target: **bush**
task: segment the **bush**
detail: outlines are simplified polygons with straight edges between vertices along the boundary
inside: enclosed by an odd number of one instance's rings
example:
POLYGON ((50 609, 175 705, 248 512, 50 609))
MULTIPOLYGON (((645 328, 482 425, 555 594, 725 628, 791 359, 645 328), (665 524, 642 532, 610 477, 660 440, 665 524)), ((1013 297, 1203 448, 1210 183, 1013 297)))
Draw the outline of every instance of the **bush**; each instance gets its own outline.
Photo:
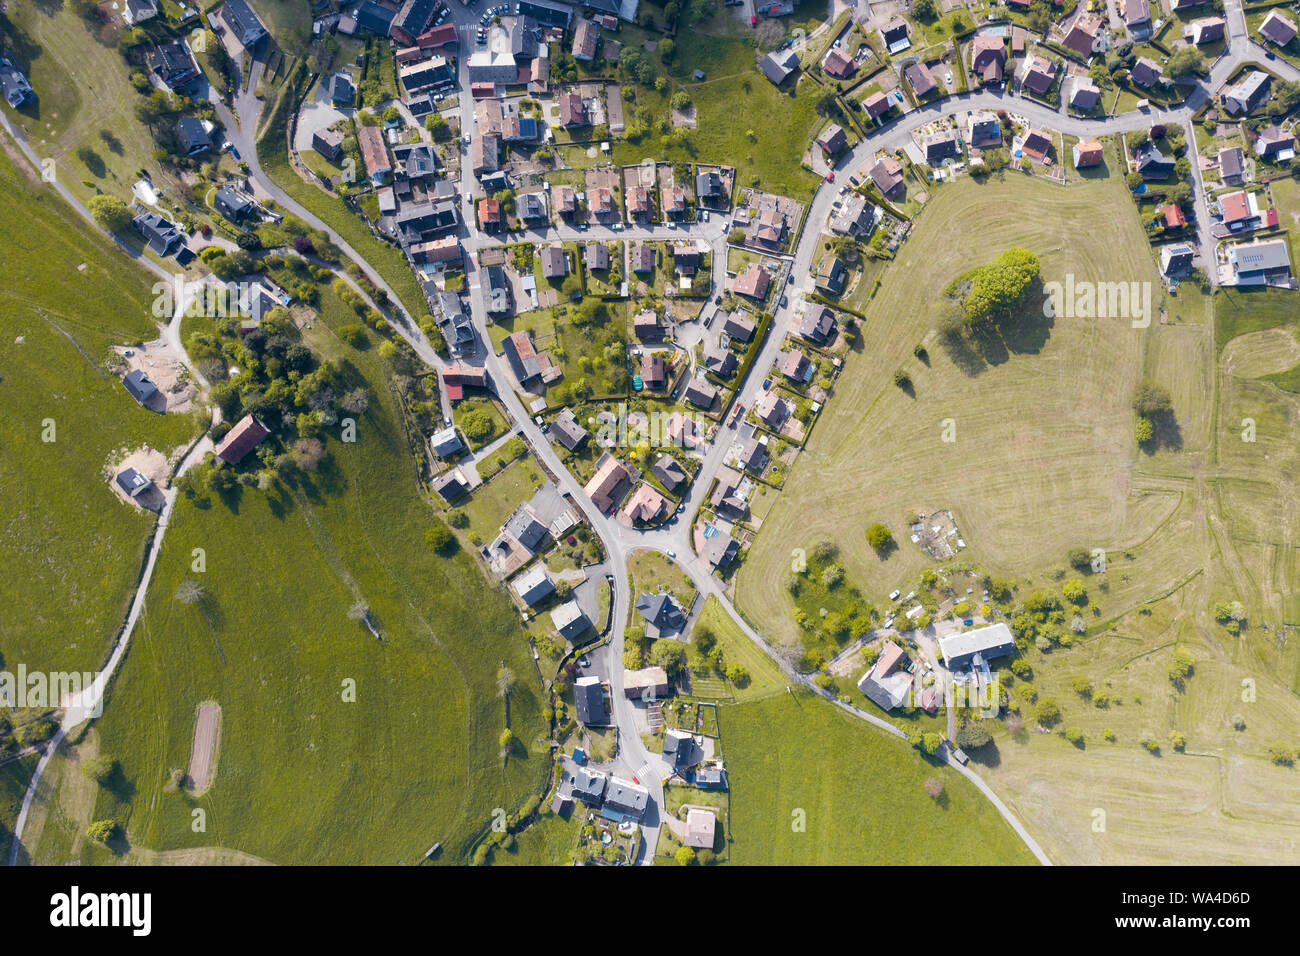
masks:
POLYGON ((1291 766, 1295 762, 1296 756, 1295 751, 1284 742, 1279 740, 1275 740, 1269 744, 1267 749, 1269 758, 1275 765, 1284 766, 1291 766))
POLYGON ((84 763, 80 771, 84 776, 102 786, 113 776, 117 769, 118 765, 115 759, 107 755, 102 754, 84 763))
POLYGON ((1064 732, 1066 739, 1077 747, 1084 742, 1084 734, 1078 727, 1069 727, 1064 732))
POLYGON ((87 836, 92 840, 101 844, 106 844, 115 837, 118 831, 118 824, 111 820, 98 820, 91 823, 87 829, 87 836))
POLYGON ((870 546, 879 554, 889 551, 896 545, 890 530, 878 522, 869 527, 866 532, 866 538, 870 546))
POLYGON ((957 733, 956 740, 957 745, 964 750, 978 749, 987 745, 992 741, 992 737, 988 730, 984 727, 982 722, 973 722, 962 727, 957 733))

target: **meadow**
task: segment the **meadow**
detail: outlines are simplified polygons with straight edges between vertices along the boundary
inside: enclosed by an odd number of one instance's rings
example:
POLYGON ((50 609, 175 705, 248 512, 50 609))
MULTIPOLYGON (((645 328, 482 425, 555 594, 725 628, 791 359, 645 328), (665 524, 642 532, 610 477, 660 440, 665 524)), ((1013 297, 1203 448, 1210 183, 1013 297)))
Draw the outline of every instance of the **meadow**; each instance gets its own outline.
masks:
POLYGON ((23 236, 22 244, 7 243, 0 255, 0 297, 6 333, 0 340, 0 485, 8 501, 0 528, 0 566, 6 569, 0 591, 12 612, 6 616, 0 658, 10 670, 25 662, 29 669, 90 671, 100 666, 129 607, 155 517, 120 500, 111 488, 109 468, 131 450, 147 445, 169 454, 182 450, 202 432, 202 412, 164 416, 137 405, 107 366, 111 347, 155 339, 159 331, 151 314, 153 279, 91 228, 28 168, 0 155, 0 235, 23 236))
POLYGON ((359 352, 346 348, 333 332, 355 317, 326 289, 308 338, 315 349, 349 364, 369 385, 371 404, 358 418, 355 444, 330 440, 319 471, 277 484, 270 492, 243 487, 232 498, 206 495, 178 502, 148 595, 148 606, 93 732, 96 749, 117 759, 122 770, 112 786, 97 789, 76 824, 51 826, 34 839, 36 862, 140 860, 158 852, 223 849, 278 863, 415 863, 435 841, 444 844, 438 862, 463 862, 497 806, 510 812, 540 787, 549 763, 540 685, 516 615, 502 590, 488 583, 469 554, 439 555, 425 541, 434 513, 415 483, 408 442, 386 383, 394 372, 376 350, 359 352), (220 703, 222 726, 215 782, 200 798, 174 786, 172 773, 188 766, 198 703, 220 703), (124 842, 108 850, 76 838, 90 818, 116 820, 124 829, 124 842), (202 599, 186 604, 175 595, 187 580, 200 584, 202 599), (507 699, 498 694, 500 668, 514 675, 507 699), (195 833, 190 824, 195 809, 206 811, 206 831, 195 833), (503 757, 500 738, 507 723, 517 738, 503 757), (193 570, 193 549, 204 548, 206 572, 193 570), (355 609, 368 608, 375 637, 355 609))

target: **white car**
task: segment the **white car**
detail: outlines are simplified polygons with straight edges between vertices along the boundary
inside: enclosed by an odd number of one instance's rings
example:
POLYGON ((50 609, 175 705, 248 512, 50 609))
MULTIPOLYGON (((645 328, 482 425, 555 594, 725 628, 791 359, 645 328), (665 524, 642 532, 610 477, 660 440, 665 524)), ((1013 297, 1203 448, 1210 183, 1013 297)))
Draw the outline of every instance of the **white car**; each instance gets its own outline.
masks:
POLYGON ((666 555, 671 558, 676 558, 677 556, 675 551, 670 550, 666 551, 666 555))

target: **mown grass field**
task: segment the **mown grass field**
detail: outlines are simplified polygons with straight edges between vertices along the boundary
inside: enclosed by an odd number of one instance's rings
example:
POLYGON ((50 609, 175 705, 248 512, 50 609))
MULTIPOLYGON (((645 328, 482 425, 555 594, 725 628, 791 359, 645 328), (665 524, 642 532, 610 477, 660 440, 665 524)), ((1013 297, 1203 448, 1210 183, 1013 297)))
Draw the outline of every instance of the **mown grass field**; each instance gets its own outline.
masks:
POLYGON ((154 339, 158 333, 151 314, 153 279, 98 235, 27 167, 19 168, 0 156, 0 234, 23 238, 0 249, 0 305, 5 319, 0 348, 0 480, 7 501, 0 530, 0 594, 11 609, 1 630, 0 654, 7 669, 90 671, 100 666, 129 606, 155 517, 121 501, 112 490, 105 469, 144 444, 167 453, 183 448, 202 431, 198 418, 188 415, 162 416, 137 405, 105 365, 110 347, 154 339), (47 420, 53 422, 53 441, 44 441, 47 420))
POLYGON ((1087 578, 1089 634, 1070 649, 1026 651, 1037 695, 1057 699, 1064 716, 1049 734, 1013 734, 999 725, 980 769, 1058 863, 1293 862, 1298 854, 1290 796, 1296 771, 1269 763, 1267 746, 1276 739, 1298 746, 1300 660, 1294 638, 1297 529, 1295 481, 1300 399, 1283 388, 1299 354, 1293 298, 1281 293, 1220 291, 1211 298, 1184 287, 1177 299, 1156 295, 1152 327, 1134 330, 1127 320, 1055 318, 1022 327, 1003 353, 956 354, 931 331, 944 306, 940 293, 954 275, 1014 244, 1030 248, 1042 259, 1044 280, 1155 280, 1151 258, 1121 183, 1101 178, 1061 189, 1030 181, 940 187, 866 312, 863 342, 839 381, 837 392, 740 573, 740 602, 775 638, 794 635, 784 571, 792 548, 834 540, 849 574, 877 604, 889 589, 915 587, 920 570, 937 565, 908 540, 906 520, 912 512, 951 507, 968 546, 958 560, 1014 581, 1021 599, 1033 588, 1059 589, 1066 548, 1106 549, 1107 571, 1087 578), (1152 453, 1135 446, 1130 397, 1142 377, 1170 390, 1178 426, 1175 440, 1152 453), (876 520, 892 528, 900 549, 883 561, 867 548, 861 531, 876 520), (1250 626, 1236 638, 1211 618, 1213 603, 1241 600, 1250 626), (1176 646, 1194 657, 1193 675, 1180 690, 1166 675, 1176 646), (1103 708, 1073 691, 1075 677, 1085 677, 1112 699, 1103 708), (897 366, 911 372, 915 398, 891 383, 897 366), (1172 730, 1186 735, 1186 752, 1176 752, 1166 739, 1172 730), (986 213, 998 207, 1021 211, 1005 222, 986 213), (940 441, 945 418, 955 426, 956 442, 940 441), (1161 743, 1159 757, 1140 745, 1147 734, 1161 743), (1084 733, 1081 747, 1064 739, 1067 726, 1084 733), (981 230, 952 232, 950 223, 977 222, 981 230), (929 349, 928 364, 910 353, 919 341, 929 349), (1106 830, 1093 830, 1096 809, 1106 812, 1106 830), (1253 700, 1242 699, 1245 680, 1257 689, 1253 700), (1079 229, 1077 224, 1101 221, 1106 230, 1079 229))
MULTIPOLYGON (((502 591, 489 585, 468 554, 440 558, 424 543, 432 512, 416 488, 407 441, 386 383, 392 373, 375 351, 355 353, 334 337, 334 330, 353 316, 327 289, 308 341, 349 363, 370 383, 371 407, 357 419, 357 443, 328 442, 331 455, 317 473, 271 492, 244 489, 234 502, 181 499, 172 518, 140 625, 95 729, 99 749, 121 761, 121 784, 95 793, 93 816, 121 822, 130 847, 158 851, 219 847, 278 863, 414 863, 439 840, 442 862, 465 862, 473 838, 488 826, 494 807, 512 810, 540 786, 549 760, 540 713, 541 691, 515 614, 502 591), (222 724, 215 782, 199 799, 169 787, 171 770, 188 766, 197 705, 206 700, 221 704, 222 724), (495 685, 501 664, 515 674, 507 709, 518 743, 504 761, 498 744, 508 713, 495 685), (202 606, 181 604, 173 595, 185 580, 198 580, 207 592, 202 606), (369 607, 382 641, 348 613, 359 600, 369 607), (191 810, 206 810, 207 832, 192 832, 191 810), (192 571, 193 548, 205 549, 206 573, 192 571), (343 698, 355 681, 355 703, 343 698)), ((37 862, 111 863, 119 853, 59 838, 66 826, 35 845, 37 862)))

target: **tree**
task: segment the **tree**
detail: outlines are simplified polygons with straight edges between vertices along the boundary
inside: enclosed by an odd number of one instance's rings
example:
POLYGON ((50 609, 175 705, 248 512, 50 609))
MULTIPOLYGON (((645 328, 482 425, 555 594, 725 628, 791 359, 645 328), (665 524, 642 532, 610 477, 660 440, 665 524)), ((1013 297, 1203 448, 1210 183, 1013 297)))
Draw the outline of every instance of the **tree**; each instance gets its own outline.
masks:
POLYGON ((497 676, 497 693, 500 698, 505 699, 509 697, 510 692, 514 685, 514 675, 512 670, 508 667, 503 666, 498 669, 497 676))
POLYGON ((105 754, 101 754, 89 760, 82 766, 81 771, 84 776, 103 787, 112 777, 118 768, 118 762, 112 757, 105 754))
POLYGON ((1040 264, 1036 255, 1022 248, 1013 248, 1003 252, 991 262, 962 275, 948 287, 948 294, 961 300, 966 325, 979 325, 1007 315, 1020 304, 1040 276, 1040 264))
POLYGON ((682 866, 693 865, 696 861, 696 855, 693 848, 686 846, 681 846, 674 852, 674 858, 677 863, 682 866))
POLYGON ((446 119, 440 113, 433 113, 426 118, 425 123, 425 128, 432 136, 435 141, 441 141, 447 139, 450 135, 450 127, 446 119))
POLYGON ((984 726, 982 722, 972 722, 962 727, 958 732, 956 738, 957 745, 964 750, 979 749, 992 741, 992 736, 984 726))
POLYGON ((174 599, 183 605, 202 604, 206 596, 206 589, 202 584, 192 579, 186 579, 179 585, 174 593, 174 599))
POLYGON ((893 377, 894 384, 898 387, 905 390, 912 386, 912 380, 910 375, 905 369, 899 368, 894 372, 893 377))
POLYGON ((91 823, 87 829, 87 836, 92 840, 101 844, 106 844, 115 837, 118 831, 118 824, 111 820, 98 820, 91 823))
POLYGON ((1068 581, 1063 585, 1062 592, 1064 597, 1072 603, 1081 606, 1087 603, 1087 595, 1085 587, 1082 580, 1075 578, 1068 581))
POLYGON ((1181 647, 1174 651, 1168 670, 1168 676, 1171 682, 1179 686, 1191 675, 1195 661, 1190 652, 1181 647))
POLYGON ((895 547, 895 542, 891 531, 879 522, 869 527, 866 532, 866 538, 870 546, 879 554, 883 554, 895 547))
POLYGON ((318 438, 301 438, 293 444, 293 462, 298 469, 304 472, 311 472, 315 471, 324 457, 324 445, 318 438))
POLYGON ((1078 727, 1067 727, 1064 733, 1067 740, 1071 743, 1077 746, 1081 745, 1084 740, 1084 734, 1078 727))
POLYGON ((690 95, 686 90, 680 90, 674 93, 670 102, 673 109, 679 111, 683 111, 689 108, 692 102, 690 95))
POLYGON ((132 218, 129 207, 117 197, 102 194, 91 198, 87 205, 96 223, 102 228, 110 232, 119 232, 125 229, 130 223, 132 218))
POLYGON ((1186 46, 1176 50, 1170 55, 1166 65, 1166 71, 1169 76, 1175 79, 1181 79, 1201 74, 1205 70, 1204 59, 1200 51, 1194 46, 1186 46))
POLYGON ((555 583, 555 593, 557 598, 562 601, 567 601, 571 595, 572 591, 572 586, 567 580, 560 580, 555 583))
POLYGON ((921 749, 927 754, 932 756, 937 753, 943 742, 943 738, 938 732, 926 732, 922 734, 921 743, 921 749))
POLYGON ((938 18, 939 12, 936 0, 916 0, 912 8, 913 14, 920 20, 926 23, 932 23, 938 18))
POLYGON ((461 418, 461 428, 470 440, 476 442, 483 441, 491 437, 496 428, 494 419, 484 408, 475 408, 464 414, 461 418))
POLYGON ((670 38, 666 37, 658 42, 657 49, 662 60, 666 63, 670 62, 674 59, 675 53, 675 42, 670 38))
POLYGON ((931 777, 926 779, 923 786, 927 795, 936 800, 940 799, 943 795, 945 791, 942 782, 935 778, 931 777))
POLYGON ((1293 764, 1296 758, 1296 752, 1284 742, 1280 740, 1275 740, 1268 745, 1267 750, 1270 759, 1275 765, 1284 766, 1289 766, 1293 764))
POLYGON ((823 571, 821 577, 822 584, 829 590, 833 590, 841 584, 844 578, 845 573, 843 568, 837 564, 830 564, 823 571))
POLYGON ((1058 721, 1061 715, 1060 708, 1054 698, 1044 697, 1037 702, 1034 709, 1034 716, 1039 725, 1050 726, 1058 721))
POLYGON ((686 662, 686 647, 683 643, 667 638, 657 639, 651 646, 650 657, 651 664, 662 668, 671 676, 679 673, 686 662))
POLYGON ((1075 547, 1069 550, 1066 555, 1068 563, 1078 571, 1085 572, 1091 568, 1091 557, 1088 551, 1082 548, 1075 547))
POLYGON ((1168 735, 1167 739, 1171 747, 1178 752, 1184 752, 1186 745, 1186 739, 1184 734, 1177 730, 1171 730, 1168 735))
POLYGON ((425 543, 435 551, 445 556, 454 553, 458 545, 454 535, 444 522, 434 517, 434 524, 425 533, 425 543))
POLYGON ((1138 443, 1145 443, 1150 441, 1154 435, 1154 426, 1150 418, 1138 417, 1135 428, 1135 436, 1138 443))

